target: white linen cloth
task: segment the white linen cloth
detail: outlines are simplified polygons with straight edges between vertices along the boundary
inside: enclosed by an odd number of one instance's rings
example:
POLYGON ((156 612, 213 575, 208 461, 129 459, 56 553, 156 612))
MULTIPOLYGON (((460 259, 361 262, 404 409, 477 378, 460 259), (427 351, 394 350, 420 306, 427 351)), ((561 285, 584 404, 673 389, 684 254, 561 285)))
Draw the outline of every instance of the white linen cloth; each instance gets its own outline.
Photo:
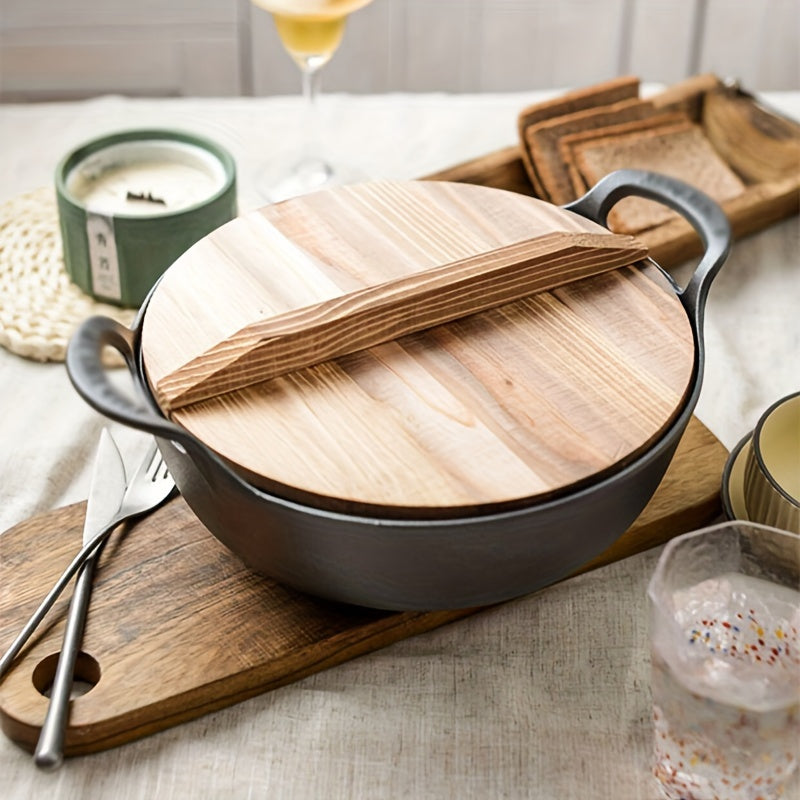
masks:
MULTIPOLYGON (((649 766, 651 739, 646 584, 658 554, 656 549, 401 643, 181 726, 110 751, 68 761, 55 775, 37 772, 30 755, 0 736, 0 794, 5 798, 252 798, 539 798, 653 798, 656 793, 649 766)), ((797 216, 738 243, 711 290, 706 321, 706 376, 696 414, 730 450, 772 401, 800 387, 800 273, 797 216)), ((52 182, 56 162, 78 143, 118 129, 153 126, 179 128, 207 135, 229 149, 237 161, 241 212, 262 204, 252 185, 257 168, 295 137, 300 114, 299 98, 133 100, 114 96, 79 102, 0 106, 0 202, 52 182)), ((38 364, 0 350, 0 531, 39 512, 85 499, 100 429, 107 424, 127 457, 141 446, 141 435, 109 422, 89 408, 71 388, 63 364, 38 364)), ((323 96, 321 109, 333 151, 372 178, 413 178, 516 143, 516 114, 546 92, 499 95, 453 95, 323 96)), ((766 94, 765 100, 799 119, 800 92, 766 94)))

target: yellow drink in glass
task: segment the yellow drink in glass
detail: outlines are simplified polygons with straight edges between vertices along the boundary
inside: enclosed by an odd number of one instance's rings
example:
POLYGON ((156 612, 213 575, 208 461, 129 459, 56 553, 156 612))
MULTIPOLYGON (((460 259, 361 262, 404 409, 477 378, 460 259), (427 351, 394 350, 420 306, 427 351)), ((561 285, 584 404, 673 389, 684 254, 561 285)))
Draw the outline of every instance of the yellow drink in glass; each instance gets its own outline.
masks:
POLYGON ((342 40, 347 15, 368 4, 371 0, 253 0, 256 4, 272 13, 278 34, 288 53, 301 65, 313 58, 318 66, 330 59, 342 40))
POLYGON ((257 181, 258 191, 268 200, 277 201, 335 184, 352 182, 359 179, 356 174, 334 166, 324 156, 316 111, 321 69, 331 58, 342 40, 348 15, 369 4, 372 0, 251 0, 255 4, 271 14, 283 46, 299 68, 302 76, 302 87, 307 113, 304 129, 305 146, 299 155, 291 155, 291 163, 276 164, 274 169, 268 165, 257 181))

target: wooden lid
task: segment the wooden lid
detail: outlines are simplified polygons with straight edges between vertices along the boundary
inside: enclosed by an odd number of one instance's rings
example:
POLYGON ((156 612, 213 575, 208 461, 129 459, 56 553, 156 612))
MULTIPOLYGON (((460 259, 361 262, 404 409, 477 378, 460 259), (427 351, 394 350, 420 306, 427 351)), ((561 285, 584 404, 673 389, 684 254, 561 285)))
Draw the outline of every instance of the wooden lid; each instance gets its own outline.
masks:
MULTIPOLYGON (((659 271, 641 264, 596 276, 172 411, 171 418, 191 431, 256 485, 280 495, 325 508, 390 516, 453 516, 489 512, 543 500, 594 481, 637 457, 671 425, 690 387, 694 358, 692 329, 679 301, 659 271)), ((604 228, 544 202, 510 192, 471 185, 430 182, 386 183, 344 187, 271 205, 228 223, 195 245, 169 268, 147 306, 141 334, 145 368, 151 386, 251 323, 553 231, 607 233, 604 228)))

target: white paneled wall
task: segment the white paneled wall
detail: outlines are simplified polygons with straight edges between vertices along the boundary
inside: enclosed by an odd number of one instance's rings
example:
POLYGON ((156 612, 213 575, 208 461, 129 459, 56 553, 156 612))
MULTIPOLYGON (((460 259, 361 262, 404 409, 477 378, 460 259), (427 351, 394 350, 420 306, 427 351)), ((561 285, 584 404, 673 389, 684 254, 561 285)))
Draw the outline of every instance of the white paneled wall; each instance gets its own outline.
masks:
POLYGON ((644 1, 627 0, 627 27, 620 72, 641 75, 644 79, 664 83, 673 83, 697 71, 694 56, 696 41, 695 31, 701 27, 705 4, 698 2, 676 2, 672 0, 648 0, 644 1))
POLYGON ((114 92, 158 95, 177 94, 227 95, 238 93, 243 68, 239 60, 238 0, 51 0, 0 0, 0 90, 4 99, 37 99, 114 92))
MULTIPOLYGON (((635 73, 647 81, 670 83, 695 72, 706 71, 737 78, 750 89, 800 89, 800 0, 376 0, 350 18, 343 44, 324 74, 326 90, 353 92, 418 91, 478 92, 523 90, 583 85, 624 73, 635 73)), ((295 93, 300 85, 296 68, 282 49, 268 13, 239 0, 0 0, 0 100, 49 99, 112 92, 155 95, 215 95, 295 93)))
POLYGON ((800 17, 798 0, 772 0, 765 2, 738 0, 707 0, 708 7, 698 55, 699 68, 734 74, 741 72, 747 79, 749 85, 766 88, 798 88, 800 84, 800 17), (731 5, 735 10, 735 14, 730 13, 731 5))

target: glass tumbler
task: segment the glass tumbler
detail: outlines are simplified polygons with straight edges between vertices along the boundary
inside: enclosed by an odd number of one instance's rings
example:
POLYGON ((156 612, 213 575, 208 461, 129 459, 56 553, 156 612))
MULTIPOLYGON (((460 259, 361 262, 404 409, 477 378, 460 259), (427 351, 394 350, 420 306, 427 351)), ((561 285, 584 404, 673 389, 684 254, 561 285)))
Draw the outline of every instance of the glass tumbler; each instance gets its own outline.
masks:
POLYGON ((652 688, 655 741, 655 774, 662 796, 671 800, 764 800, 781 796, 797 767, 800 742, 800 535, 761 525, 735 521, 676 537, 666 545, 648 587, 651 621, 652 688))

